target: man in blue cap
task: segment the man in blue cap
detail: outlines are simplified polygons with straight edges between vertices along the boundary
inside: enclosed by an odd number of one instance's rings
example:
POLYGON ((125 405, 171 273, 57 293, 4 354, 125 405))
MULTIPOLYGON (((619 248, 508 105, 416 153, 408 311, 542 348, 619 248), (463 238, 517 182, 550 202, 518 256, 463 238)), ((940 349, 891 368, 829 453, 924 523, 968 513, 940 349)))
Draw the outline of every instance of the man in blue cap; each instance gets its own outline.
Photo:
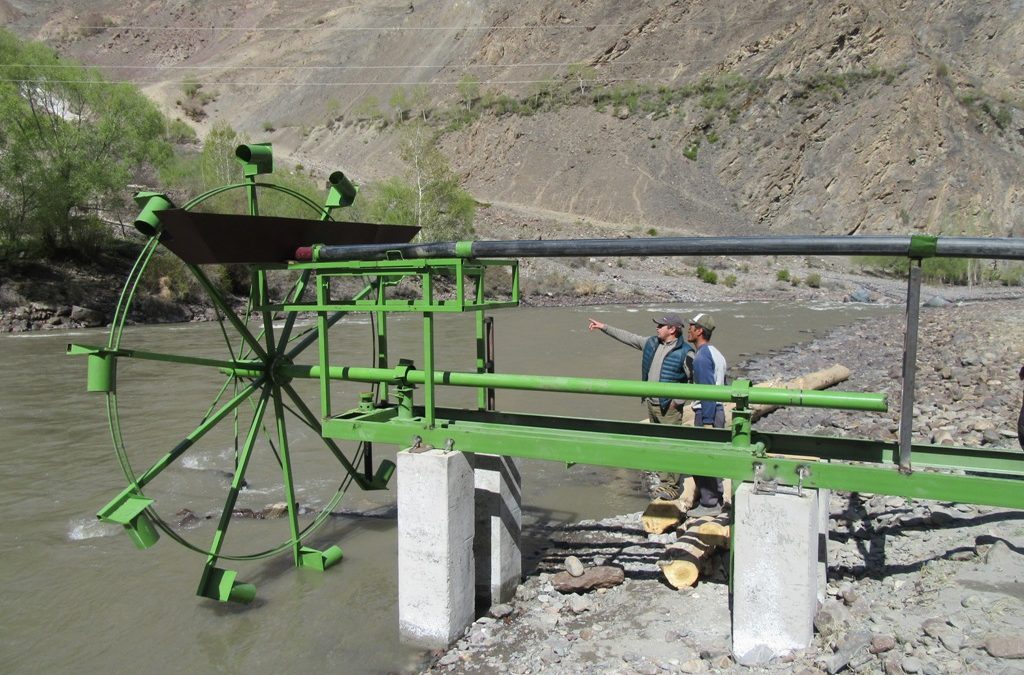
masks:
MULTIPOLYGON (((688 357, 693 348, 683 338, 683 319, 677 314, 666 314, 653 319, 657 327, 655 335, 646 337, 613 327, 594 319, 589 319, 589 329, 600 331, 624 344, 642 351, 641 375, 643 381, 687 383, 691 380, 687 369, 688 357)), ((682 425, 685 401, 680 399, 656 398, 647 397, 643 399, 650 423, 682 425)), ((651 490, 651 497, 665 499, 677 499, 680 493, 680 478, 679 474, 659 473, 657 477, 660 483, 651 490)))

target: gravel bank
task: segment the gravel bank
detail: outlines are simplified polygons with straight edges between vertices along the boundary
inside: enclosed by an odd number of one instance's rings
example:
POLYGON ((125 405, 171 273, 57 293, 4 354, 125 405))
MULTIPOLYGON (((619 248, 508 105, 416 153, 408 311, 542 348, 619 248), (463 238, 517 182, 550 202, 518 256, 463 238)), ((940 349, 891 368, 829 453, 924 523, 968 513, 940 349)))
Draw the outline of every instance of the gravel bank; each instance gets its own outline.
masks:
MULTIPOLYGON (((725 552, 711 557, 705 578, 693 589, 676 592, 659 579, 657 563, 673 535, 645 535, 636 514, 550 531, 551 544, 508 605, 499 606, 476 622, 452 649, 438 654, 428 673, 696 673, 703 672, 1024 673, 1024 512, 878 495, 834 493, 828 547, 829 573, 828 597, 816 618, 816 637, 808 649, 761 668, 745 668, 732 661, 725 552), (561 595, 549 579, 572 554, 588 565, 609 564, 626 570, 623 585, 582 595, 561 595)), ((914 440, 1019 450, 1014 429, 1021 399, 1021 385, 1016 376, 1024 357, 1024 300, 949 305, 922 310, 914 440)), ((740 365, 756 380, 808 372, 840 361, 854 372, 842 389, 888 392, 892 410, 898 410, 902 325, 863 324, 841 329, 809 345, 740 365)), ((870 415, 786 408, 756 423, 759 429, 887 439, 896 438, 896 414, 870 415)))

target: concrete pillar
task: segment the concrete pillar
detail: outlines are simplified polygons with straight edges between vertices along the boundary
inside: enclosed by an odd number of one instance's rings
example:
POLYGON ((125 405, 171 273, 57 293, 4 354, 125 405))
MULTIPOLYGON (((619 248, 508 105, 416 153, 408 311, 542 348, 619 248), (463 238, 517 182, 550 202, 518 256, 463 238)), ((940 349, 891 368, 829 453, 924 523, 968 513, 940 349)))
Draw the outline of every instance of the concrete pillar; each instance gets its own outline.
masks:
POLYGON ((510 601, 522 576, 521 531, 522 525, 521 498, 521 477, 518 459, 492 455, 474 454, 476 522, 474 549, 476 572, 476 597, 489 605, 510 601))
POLYGON ((818 608, 825 602, 827 590, 827 573, 828 559, 827 548, 830 525, 830 512, 831 490, 825 489, 818 489, 817 494, 819 517, 817 575, 817 589, 816 596, 818 608))
POLYGON ((399 618, 400 636, 404 642, 428 648, 446 648, 461 636, 474 619, 474 571, 473 548, 474 522, 474 475, 470 457, 461 453, 434 449, 420 452, 402 451, 397 455, 398 495, 398 554, 399 618))
POLYGON ((752 483, 745 483, 737 490, 734 505, 733 572, 733 653, 738 663, 749 666, 765 664, 773 658, 809 646, 813 638, 813 620, 817 607, 820 515, 817 490, 804 489, 801 497, 795 488, 779 487, 775 494, 756 494, 752 483))

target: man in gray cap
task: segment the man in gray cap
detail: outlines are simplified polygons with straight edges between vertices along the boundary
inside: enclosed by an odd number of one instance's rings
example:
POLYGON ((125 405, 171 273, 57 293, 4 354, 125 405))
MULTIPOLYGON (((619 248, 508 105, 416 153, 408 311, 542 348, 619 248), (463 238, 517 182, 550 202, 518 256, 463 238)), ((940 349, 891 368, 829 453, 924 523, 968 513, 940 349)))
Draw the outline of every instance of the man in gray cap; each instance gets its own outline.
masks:
MULTIPOLYGON (((656 334, 647 338, 606 324, 590 318, 589 330, 599 330, 622 343, 642 351, 641 376, 643 381, 686 383, 690 380, 687 368, 688 356, 693 348, 682 338, 683 320, 678 314, 665 314, 654 319, 656 334)), ((644 402, 651 423, 681 425, 685 401, 680 399, 656 398, 646 397, 644 402)), ((653 498, 676 499, 679 495, 680 476, 676 474, 660 473, 658 477, 660 482, 651 492, 653 498)))

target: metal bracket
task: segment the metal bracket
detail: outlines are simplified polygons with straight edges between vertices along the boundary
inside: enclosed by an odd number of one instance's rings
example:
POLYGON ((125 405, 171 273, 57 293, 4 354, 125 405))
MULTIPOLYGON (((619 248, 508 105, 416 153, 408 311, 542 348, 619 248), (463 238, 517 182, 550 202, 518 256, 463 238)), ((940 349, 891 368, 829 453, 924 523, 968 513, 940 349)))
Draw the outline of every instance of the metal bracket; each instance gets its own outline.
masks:
POLYGON ((810 476, 810 472, 809 468, 805 465, 800 465, 797 469, 798 480, 797 489, 797 493, 799 497, 803 497, 803 483, 805 479, 810 476))
POLYGON ((753 482, 754 488, 756 494, 777 494, 778 484, 777 479, 766 479, 764 473, 764 464, 757 461, 754 465, 754 478, 753 482))

